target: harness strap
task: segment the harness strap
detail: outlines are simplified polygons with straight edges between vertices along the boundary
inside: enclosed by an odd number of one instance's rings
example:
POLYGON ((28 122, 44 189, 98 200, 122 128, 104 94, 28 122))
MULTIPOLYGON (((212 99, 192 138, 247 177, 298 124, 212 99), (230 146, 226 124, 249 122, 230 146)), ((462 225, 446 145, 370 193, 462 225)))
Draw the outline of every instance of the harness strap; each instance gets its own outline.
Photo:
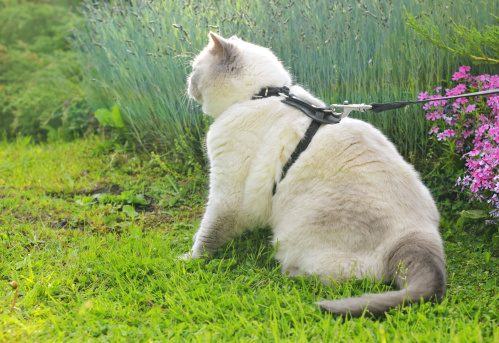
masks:
MULTIPOLYGON (((282 181, 286 175, 289 169, 296 161, 299 157, 303 151, 305 151, 320 127, 322 123, 312 120, 305 134, 297 146, 284 166, 281 175, 280 181, 282 181)), ((277 186, 277 183, 274 183, 273 190, 272 194, 275 195, 277 186)))
MULTIPOLYGON (((283 96, 287 99, 281 101, 300 110, 312 119, 312 120, 307 130, 299 143, 284 166, 281 175, 280 181, 282 181, 286 175, 290 167, 294 164, 301 154, 302 152, 306 150, 315 135, 322 124, 328 124, 339 123, 340 119, 330 113, 333 112, 327 108, 319 107, 311 103, 292 94, 287 86, 282 87, 270 88, 262 88, 259 93, 253 96, 252 100, 267 98, 271 96, 283 96)), ((272 195, 275 195, 277 186, 276 182, 273 187, 272 195)))
POLYGON ((285 86, 284 87, 264 88, 261 89, 259 93, 255 94, 252 98, 252 100, 255 100, 265 98, 272 96, 280 96, 280 94, 285 94, 285 95, 289 94, 289 88, 285 86))
MULTIPOLYGON (((285 86, 284 87, 262 88, 259 93, 255 94, 252 98, 252 100, 267 98, 271 96, 282 96, 286 98, 280 101, 298 109, 312 119, 312 121, 305 134, 295 149, 287 162, 283 168, 280 181, 286 176, 288 170, 306 149, 322 124, 334 124, 339 123, 341 119, 347 116, 352 110, 363 112, 369 110, 377 113, 392 109, 401 108, 409 105, 434 101, 438 101, 457 98, 495 94, 499 93, 499 89, 490 90, 439 98, 433 98, 417 101, 398 101, 387 103, 372 103, 369 105, 362 104, 358 105, 351 105, 347 103, 340 105, 333 104, 329 107, 320 107, 296 96, 290 92, 289 88, 285 86), (344 113, 335 113, 334 108, 344 108, 344 113)), ((275 183, 273 189, 273 196, 276 193, 277 183, 275 183)))

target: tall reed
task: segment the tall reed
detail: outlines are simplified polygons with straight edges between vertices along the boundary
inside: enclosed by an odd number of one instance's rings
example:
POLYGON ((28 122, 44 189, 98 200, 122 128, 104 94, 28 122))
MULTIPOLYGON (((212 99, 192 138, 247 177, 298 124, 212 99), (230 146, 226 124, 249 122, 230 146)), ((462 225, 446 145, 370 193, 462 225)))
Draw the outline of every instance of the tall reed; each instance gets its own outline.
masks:
MULTIPOLYGON (((111 4, 87 2, 84 11, 87 27, 78 33, 75 45, 84 63, 85 83, 90 104, 95 108, 117 103, 125 114, 137 139, 144 144, 152 143, 174 148, 176 140, 188 154, 199 154, 199 141, 205 127, 199 107, 185 99, 186 77, 190 71, 189 61, 207 44, 208 31, 214 31, 226 36, 237 35, 246 40, 272 48, 301 83, 327 102, 380 102, 415 99, 418 93, 432 86, 444 85, 455 69, 469 61, 423 42, 404 22, 405 8, 410 14, 427 16, 440 28, 442 36, 448 32, 450 19, 462 24, 477 27, 494 24, 495 18, 488 13, 498 13, 499 3, 493 0, 455 0, 451 2, 435 2, 431 0, 353 0, 345 1, 293 0, 253 1, 207 0, 159 1, 116 1, 111 4)), ((391 138, 404 156, 424 157, 427 152, 427 126, 422 108, 414 107, 378 114, 356 115, 371 122, 391 138)), ((477 73, 493 72, 491 66, 473 67, 477 73)))

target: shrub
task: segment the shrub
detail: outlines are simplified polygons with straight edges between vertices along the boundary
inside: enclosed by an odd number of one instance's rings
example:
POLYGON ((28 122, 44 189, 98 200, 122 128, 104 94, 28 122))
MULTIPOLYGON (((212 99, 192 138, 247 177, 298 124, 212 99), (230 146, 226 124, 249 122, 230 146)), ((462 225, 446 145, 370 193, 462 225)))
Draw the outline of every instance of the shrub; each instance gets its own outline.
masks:
MULTIPOLYGON (((456 183, 460 186, 462 191, 468 192, 470 196, 469 200, 481 202, 489 208, 490 215, 495 218, 499 217, 499 94, 468 98, 458 98, 454 100, 431 101, 424 106, 427 120, 432 122, 434 126, 429 132, 436 144, 443 144, 450 155, 457 153, 465 162, 464 176, 458 178, 456 183)), ((499 75, 489 75, 471 76, 469 66, 462 66, 453 75, 452 80, 456 82, 453 86, 445 90, 444 96, 458 95, 470 92, 499 88, 499 75)), ((419 100, 441 98, 442 87, 437 87, 431 96, 428 91, 420 93, 419 100)))
POLYGON ((34 140, 44 140, 48 135, 54 138, 64 137, 71 138, 84 132, 88 128, 91 116, 83 96, 81 85, 81 73, 76 52, 70 51, 70 45, 66 38, 77 19, 69 13, 66 8, 44 4, 12 1, 3 3, 4 7, 0 9, 0 73, 0 130, 9 137, 17 135, 33 136, 34 140))

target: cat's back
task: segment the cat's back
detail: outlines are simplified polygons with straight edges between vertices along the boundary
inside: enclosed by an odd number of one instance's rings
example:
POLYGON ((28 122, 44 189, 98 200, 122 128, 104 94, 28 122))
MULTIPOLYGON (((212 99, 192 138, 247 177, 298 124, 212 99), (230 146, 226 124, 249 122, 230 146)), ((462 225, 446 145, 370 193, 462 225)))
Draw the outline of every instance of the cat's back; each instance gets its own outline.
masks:
POLYGON ((293 206, 290 202, 298 204, 297 206, 307 207, 306 203, 322 204, 321 209, 314 205, 308 211, 322 217, 327 216, 334 220, 355 222, 360 220, 358 227, 368 230, 374 223, 397 230, 405 230, 409 227, 434 231, 438 225, 439 215, 430 193, 421 181, 418 174, 411 165, 404 160, 395 147, 380 131, 368 123, 360 120, 346 118, 339 124, 322 126, 314 137, 310 145, 290 169, 279 185, 275 200, 277 212, 293 206))

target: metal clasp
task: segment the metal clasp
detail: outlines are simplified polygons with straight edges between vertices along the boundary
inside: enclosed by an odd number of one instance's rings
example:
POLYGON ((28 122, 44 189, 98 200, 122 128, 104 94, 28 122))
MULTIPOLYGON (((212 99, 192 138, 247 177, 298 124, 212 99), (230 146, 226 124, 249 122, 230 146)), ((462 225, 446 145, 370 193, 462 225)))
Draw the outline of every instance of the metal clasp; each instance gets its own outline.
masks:
POLYGON ((372 106, 371 105, 367 105, 363 103, 361 104, 349 104, 349 102, 347 101, 343 101, 345 102, 341 105, 337 104, 331 104, 329 107, 332 111, 334 115, 340 116, 341 118, 345 118, 353 111, 365 112, 371 110, 372 106), (338 108, 342 109, 342 112, 336 112, 336 108, 338 108))

